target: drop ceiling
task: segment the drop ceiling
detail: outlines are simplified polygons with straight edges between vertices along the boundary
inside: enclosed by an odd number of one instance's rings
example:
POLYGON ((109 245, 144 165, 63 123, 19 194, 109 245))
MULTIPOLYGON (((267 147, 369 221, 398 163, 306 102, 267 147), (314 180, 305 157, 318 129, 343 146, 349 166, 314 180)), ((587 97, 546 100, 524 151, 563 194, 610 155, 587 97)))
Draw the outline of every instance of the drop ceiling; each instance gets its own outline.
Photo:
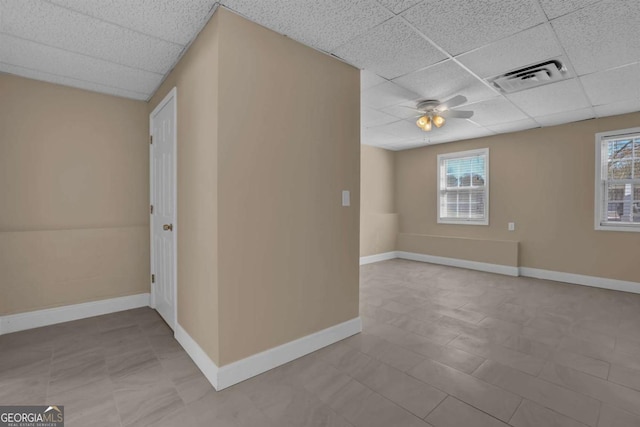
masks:
MULTIPOLYGON (((362 69, 361 88, 362 143, 397 150, 624 113, 640 111, 640 0, 420 0, 224 0, 221 4, 253 21, 362 69), (503 94, 488 81, 494 76, 552 58, 562 59, 570 78, 558 82, 510 94, 503 94), (417 128, 412 107, 421 99, 445 100, 460 93, 469 100, 459 109, 475 111, 472 119, 450 119, 442 128, 426 133, 417 128)), ((0 0, 0 71, 138 100, 148 100, 214 11, 218 2, 209 0, 0 0)))

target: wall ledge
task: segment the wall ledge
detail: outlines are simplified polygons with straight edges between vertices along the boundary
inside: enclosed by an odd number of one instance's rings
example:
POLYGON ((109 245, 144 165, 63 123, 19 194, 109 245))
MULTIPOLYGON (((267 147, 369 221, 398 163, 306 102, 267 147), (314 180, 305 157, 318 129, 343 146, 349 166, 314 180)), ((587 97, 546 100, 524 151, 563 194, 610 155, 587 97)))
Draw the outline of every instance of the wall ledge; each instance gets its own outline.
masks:
POLYGON ((494 264, 484 263, 453 258, 448 258, 416 253, 400 251, 394 251, 360 258, 360 264, 362 265, 396 258, 429 263, 469 269, 512 276, 521 276, 599 288, 640 294, 640 283, 636 282, 562 272, 526 267, 516 267, 494 264))
POLYGON ((301 357, 356 334, 362 331, 362 323, 360 318, 358 317, 284 344, 221 367, 217 366, 179 324, 177 325, 175 337, 216 390, 221 390, 301 357))
POLYGON ((136 308, 149 306, 150 293, 139 294, 71 305, 8 315, 0 316, 0 335, 71 321, 107 314, 136 308))
POLYGON ((518 276, 519 272, 518 267, 480 262, 454 258, 443 257, 403 251, 396 251, 398 258, 409 260, 424 262, 468 269, 499 274, 511 276, 518 276))
POLYGON ((571 273, 553 271, 527 267, 520 267, 519 270, 521 276, 561 282, 586 286, 627 292, 640 294, 640 283, 600 277, 583 275, 571 273))

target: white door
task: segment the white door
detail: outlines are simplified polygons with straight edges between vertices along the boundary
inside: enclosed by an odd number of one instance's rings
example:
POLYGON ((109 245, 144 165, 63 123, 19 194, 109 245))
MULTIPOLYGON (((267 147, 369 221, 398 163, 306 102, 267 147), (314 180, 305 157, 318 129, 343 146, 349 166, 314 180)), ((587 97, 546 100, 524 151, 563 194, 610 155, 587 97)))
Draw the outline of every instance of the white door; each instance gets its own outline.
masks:
POLYGON ((176 91, 175 87, 150 115, 150 123, 151 140, 150 149, 150 175, 151 217, 150 221, 151 249, 152 296, 152 305, 159 313, 171 328, 175 330, 177 305, 176 276, 176 232, 176 91))

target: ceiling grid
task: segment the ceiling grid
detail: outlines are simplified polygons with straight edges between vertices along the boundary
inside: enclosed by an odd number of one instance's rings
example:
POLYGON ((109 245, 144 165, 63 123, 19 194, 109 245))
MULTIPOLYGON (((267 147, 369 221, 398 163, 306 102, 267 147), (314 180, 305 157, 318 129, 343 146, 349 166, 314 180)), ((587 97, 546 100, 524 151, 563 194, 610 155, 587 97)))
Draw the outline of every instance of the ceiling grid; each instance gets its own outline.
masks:
POLYGON ((629 0, 485 0, 475 3, 465 0, 326 0, 221 0, 0 0, 0 71, 133 99, 149 100, 219 4, 255 22, 360 68, 361 72, 362 143, 397 150, 558 124, 640 110, 640 2, 629 0), (564 80, 505 95, 489 79, 507 72, 554 58, 562 61, 569 75, 564 80), (418 101, 426 99, 446 100, 458 94, 467 97, 467 103, 454 109, 475 111, 470 119, 449 119, 444 126, 425 133, 416 126, 413 109, 418 101))

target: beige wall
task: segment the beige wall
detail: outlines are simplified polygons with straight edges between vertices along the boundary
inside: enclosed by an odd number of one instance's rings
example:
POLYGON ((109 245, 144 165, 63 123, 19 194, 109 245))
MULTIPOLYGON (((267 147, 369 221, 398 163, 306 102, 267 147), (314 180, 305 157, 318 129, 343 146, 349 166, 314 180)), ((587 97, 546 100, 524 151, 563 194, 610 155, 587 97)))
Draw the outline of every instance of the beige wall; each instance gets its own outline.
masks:
POLYGON ((248 21, 220 8, 148 105, 150 112, 174 85, 178 91, 178 321, 219 367, 358 316, 359 116, 359 71, 349 66, 248 21), (352 207, 340 207, 342 189, 352 190, 352 207))
MULTIPOLYGON (((635 127, 640 121, 640 113, 630 114, 557 126, 403 151, 396 154, 396 203, 400 218, 400 232, 406 234, 470 238, 484 240, 507 240, 519 242, 519 266, 640 282, 640 269, 638 265, 638 252, 640 237, 639 233, 601 231, 594 231, 595 132, 635 127), (486 147, 490 149, 490 226, 446 225, 436 223, 436 158, 438 154, 486 147), (507 232, 507 224, 511 221, 516 222, 516 232, 507 232)), ((407 250, 401 244, 397 250, 407 250)))
POLYGON ((395 209, 395 157, 394 152, 366 145, 361 145, 361 197, 360 230, 360 256, 365 256, 383 253, 395 250, 396 242, 396 236, 398 232, 398 216, 395 209))
POLYGON ((220 347, 220 361, 223 365, 351 319, 358 317, 360 168, 359 70, 222 9, 217 13, 220 21, 220 45, 218 163, 220 347), (341 207, 341 190, 351 190, 351 207, 341 207))
POLYGON ((198 343, 215 363, 219 365, 218 332, 218 232, 217 210, 218 192, 217 180, 218 90, 218 66, 219 16, 217 12, 194 41, 187 52, 150 101, 148 108, 149 114, 173 87, 177 87, 177 170, 178 248, 178 322, 198 343))
POLYGON ((8 314, 141 293, 149 292, 148 211, 148 119, 146 103, 85 91, 0 73, 0 314, 8 314))

